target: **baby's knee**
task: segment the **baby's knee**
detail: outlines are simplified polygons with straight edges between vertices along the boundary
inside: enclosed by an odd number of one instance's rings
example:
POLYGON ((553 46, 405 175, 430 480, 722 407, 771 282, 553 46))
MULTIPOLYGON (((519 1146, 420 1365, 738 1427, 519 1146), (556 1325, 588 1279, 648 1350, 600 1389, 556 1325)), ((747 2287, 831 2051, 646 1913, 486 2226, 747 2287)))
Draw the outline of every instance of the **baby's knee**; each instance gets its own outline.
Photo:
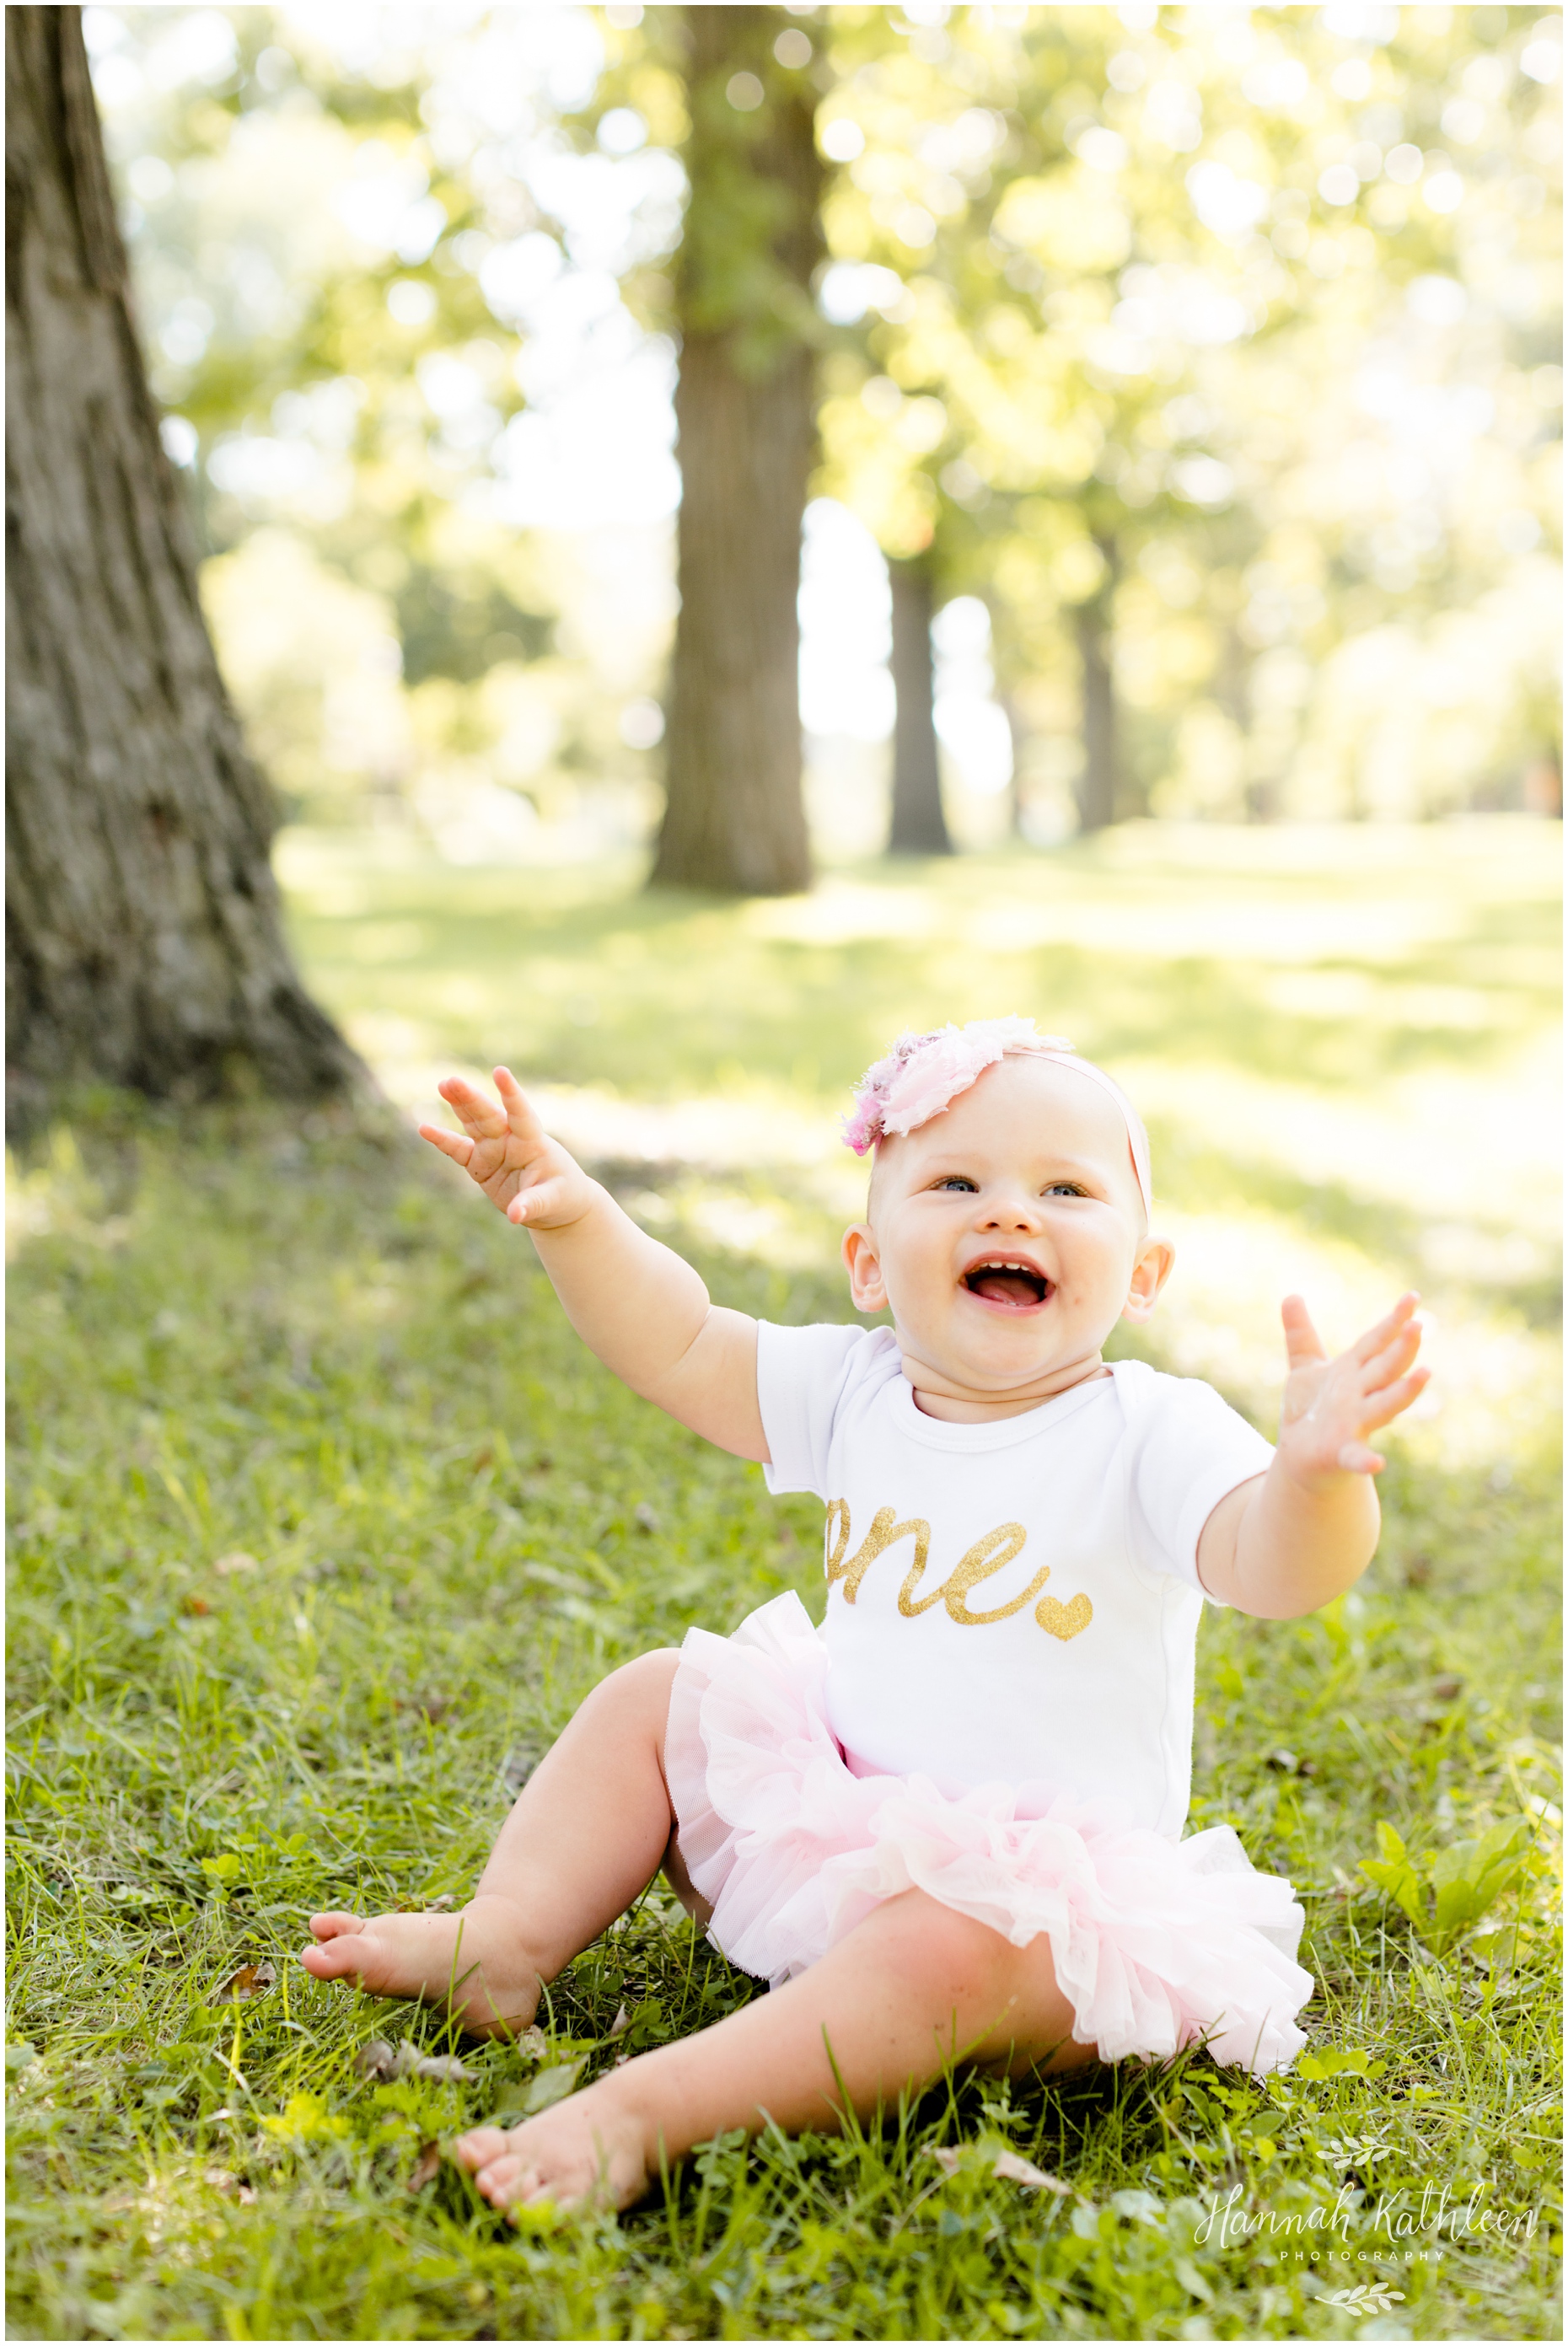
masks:
POLYGON ((671 1688, 680 1657, 678 1648, 666 1647, 649 1651, 617 1668, 600 1682, 582 1705, 583 1712, 612 1712, 624 1721, 636 1718, 657 1734, 662 1742, 671 1688))
POLYGON ((1017 1952, 1002 1933, 969 1916, 957 1912, 916 1888, 890 1900, 877 1911, 881 1960, 885 1968, 914 1990, 961 1993, 965 1997, 992 1983, 1003 1987, 1016 1963, 1017 1952))

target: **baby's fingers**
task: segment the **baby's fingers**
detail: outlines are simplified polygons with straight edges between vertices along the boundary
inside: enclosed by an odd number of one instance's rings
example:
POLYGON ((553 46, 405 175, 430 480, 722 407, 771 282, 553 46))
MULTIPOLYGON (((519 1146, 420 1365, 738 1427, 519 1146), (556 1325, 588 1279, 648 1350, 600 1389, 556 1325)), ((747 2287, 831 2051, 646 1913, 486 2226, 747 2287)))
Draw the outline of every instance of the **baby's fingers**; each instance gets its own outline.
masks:
POLYGON ((473 1139, 467 1135, 452 1131, 449 1127, 423 1122, 418 1127, 420 1136, 461 1166, 466 1167, 472 1159, 475 1145, 473 1139))
POLYGON ((472 1137, 494 1139, 504 1137, 507 1129, 507 1117, 502 1107, 462 1076, 451 1076, 442 1080, 436 1087, 441 1096, 455 1112, 472 1137))
POLYGON ((1295 1293, 1283 1300, 1281 1316, 1286 1340, 1288 1367, 1292 1370, 1321 1362, 1327 1358, 1325 1349, 1312 1321, 1304 1298, 1295 1293))
POLYGON ((560 1176, 554 1176, 518 1191, 506 1208, 507 1218, 515 1224, 548 1228, 553 1219, 560 1214, 565 1199, 565 1184, 560 1176))
POLYGON ((1361 1364, 1358 1382, 1362 1392, 1369 1396, 1377 1393, 1407 1371, 1414 1361, 1420 1350, 1424 1331, 1420 1321, 1408 1321, 1398 1330, 1390 1341, 1380 1351, 1361 1364))
POLYGON ((493 1072, 510 1131, 530 1149, 536 1150, 545 1142, 547 1137, 534 1107, 508 1068, 498 1066, 493 1072))
POLYGON ((1399 1299, 1392 1310, 1362 1336, 1352 1348, 1351 1355, 1359 1364, 1365 1365, 1388 1346, 1398 1331, 1410 1321, 1420 1302, 1419 1293, 1410 1290, 1399 1299))
POLYGON ((1344 1472, 1375 1474, 1381 1472, 1386 1464, 1386 1459, 1364 1443, 1351 1442, 1343 1445, 1338 1454, 1337 1464, 1344 1472))
POLYGON ((1420 1366, 1367 1399, 1361 1416, 1363 1430, 1369 1432, 1389 1423, 1412 1403, 1430 1382, 1431 1371, 1420 1366))

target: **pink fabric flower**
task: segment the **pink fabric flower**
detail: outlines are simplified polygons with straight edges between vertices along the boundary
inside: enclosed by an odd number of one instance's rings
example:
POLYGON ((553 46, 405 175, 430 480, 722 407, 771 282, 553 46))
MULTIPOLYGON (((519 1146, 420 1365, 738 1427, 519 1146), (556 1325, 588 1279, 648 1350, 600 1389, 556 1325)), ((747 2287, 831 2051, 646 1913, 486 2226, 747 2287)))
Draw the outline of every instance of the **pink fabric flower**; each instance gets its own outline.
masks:
POLYGON ((919 1128, 974 1083, 982 1072, 1009 1052, 1073 1051, 1066 1038, 1039 1035, 1032 1020, 1013 1016, 971 1022, 962 1028, 953 1025, 924 1034, 907 1033, 898 1038, 888 1055, 872 1066, 855 1090, 856 1111, 844 1126, 845 1143, 860 1156, 885 1137, 902 1136, 919 1128))
POLYGON ((843 1122, 844 1143, 860 1157, 889 1137, 907 1136, 946 1109, 986 1068, 1010 1054, 1050 1056, 1093 1080, 1114 1097, 1126 1123, 1130 1153, 1146 1212, 1153 1209, 1148 1140, 1143 1124, 1120 1087, 1099 1067, 1079 1056, 1068 1038, 1039 1034, 1031 1019, 1011 1016, 900 1035, 890 1052, 870 1068, 855 1090, 855 1112, 843 1122))

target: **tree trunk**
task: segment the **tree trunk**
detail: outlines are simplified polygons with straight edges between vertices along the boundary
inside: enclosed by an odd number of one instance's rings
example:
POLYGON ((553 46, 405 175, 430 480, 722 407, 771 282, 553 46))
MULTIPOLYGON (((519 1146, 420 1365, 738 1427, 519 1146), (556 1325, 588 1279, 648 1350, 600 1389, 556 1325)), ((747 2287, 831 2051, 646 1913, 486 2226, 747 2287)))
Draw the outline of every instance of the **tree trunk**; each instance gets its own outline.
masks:
POLYGON ((891 597, 891 668, 896 701, 891 821, 888 852, 894 854, 950 854, 952 851, 942 808, 933 704, 933 667, 931 633, 934 602, 933 576, 929 562, 919 557, 888 563, 891 597))
POLYGON ((1008 723, 1012 760, 1011 776, 1007 788, 1009 836, 1019 840, 1024 836, 1024 803, 1021 771, 1027 754, 1028 729, 1019 706, 1010 691, 998 682, 997 698, 1008 723))
POLYGON ((1112 825, 1120 815, 1120 780, 1114 680, 1108 655, 1110 630, 1109 592, 1078 607, 1076 623, 1082 670, 1082 708, 1084 763, 1078 793, 1081 828, 1087 832, 1112 825))
POLYGON ((692 129, 686 152, 690 194, 676 289, 682 340, 676 407, 683 489, 677 532, 679 610, 673 662, 667 755, 667 800, 652 882, 750 893, 795 892, 809 883, 810 863, 801 787, 798 599, 802 516, 814 447, 810 276, 821 249, 817 217, 821 173, 814 145, 812 94, 807 76, 782 72, 770 51, 783 19, 771 8, 695 5, 683 11, 692 129))
POLYGON ((200 615, 189 525, 159 434, 132 321, 129 286, 76 7, 21 5, 5 10, 6 98, 7 907, 8 1062, 24 1102, 61 1081, 96 1078, 159 1095, 213 1096, 237 1077, 297 1098, 370 1086, 368 1073, 301 987, 286 947, 268 852, 275 821, 269 786, 249 759, 200 615))

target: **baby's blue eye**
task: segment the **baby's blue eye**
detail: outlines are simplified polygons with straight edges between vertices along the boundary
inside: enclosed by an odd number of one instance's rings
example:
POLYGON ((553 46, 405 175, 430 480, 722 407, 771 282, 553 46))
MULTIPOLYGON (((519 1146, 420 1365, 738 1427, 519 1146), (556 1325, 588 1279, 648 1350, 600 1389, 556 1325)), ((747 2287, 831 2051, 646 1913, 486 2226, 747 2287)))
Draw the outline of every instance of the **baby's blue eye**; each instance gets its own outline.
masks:
POLYGON ((1081 1186, 1074 1183, 1064 1181, 1050 1185, 1043 1194, 1050 1196, 1060 1195, 1074 1197, 1081 1197, 1087 1194, 1081 1186))
POLYGON ((952 1189, 972 1193, 977 1192, 977 1184, 967 1177, 951 1176, 943 1178, 933 1186, 939 1190, 952 1189))

